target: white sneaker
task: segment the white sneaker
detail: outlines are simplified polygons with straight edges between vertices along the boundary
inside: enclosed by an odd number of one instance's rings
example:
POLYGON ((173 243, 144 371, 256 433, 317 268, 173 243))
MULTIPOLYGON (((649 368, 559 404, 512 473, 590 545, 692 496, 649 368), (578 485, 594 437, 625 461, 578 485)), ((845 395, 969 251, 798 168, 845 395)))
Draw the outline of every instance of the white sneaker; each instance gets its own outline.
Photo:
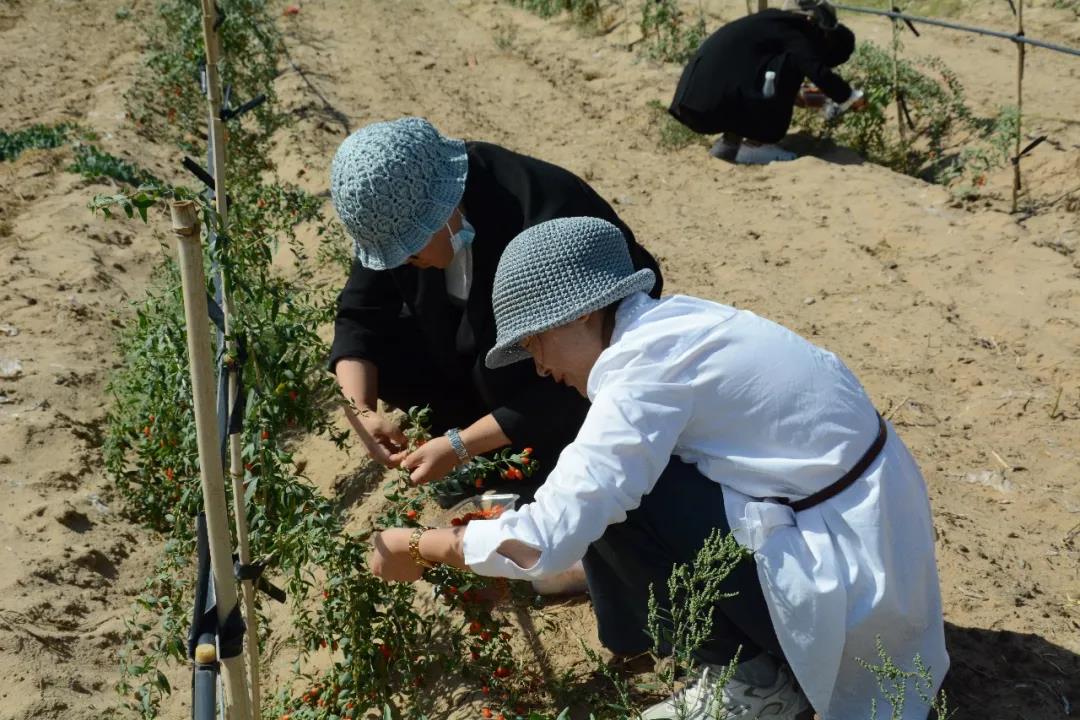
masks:
POLYGON ((773 144, 751 145, 743 141, 736 154, 734 161, 738 164, 762 165, 777 161, 791 161, 797 159, 798 155, 773 144))
POLYGON ((753 686, 733 678, 722 688, 716 688, 716 679, 723 669, 706 665, 700 680, 682 689, 669 699, 651 707, 639 716, 644 720, 710 720, 717 718, 724 720, 794 720, 809 708, 809 704, 802 692, 797 686, 789 668, 785 666, 778 669, 776 681, 768 687, 753 686))
POLYGON ((713 145, 709 151, 709 155, 715 158, 730 162, 734 162, 741 144, 739 141, 730 142, 722 136, 713 145))

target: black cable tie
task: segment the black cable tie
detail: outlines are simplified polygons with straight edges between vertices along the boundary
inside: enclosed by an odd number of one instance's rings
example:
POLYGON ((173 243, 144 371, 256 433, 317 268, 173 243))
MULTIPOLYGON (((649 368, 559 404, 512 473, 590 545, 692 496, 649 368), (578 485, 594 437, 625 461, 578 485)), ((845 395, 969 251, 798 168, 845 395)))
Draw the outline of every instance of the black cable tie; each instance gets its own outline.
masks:
POLYGON ((1020 160, 1049 138, 1046 134, 1037 138, 1021 150, 1015 157, 1011 158, 1012 165, 1017 165, 1020 160))
POLYGON ((903 91, 898 91, 897 98, 901 109, 910 130, 914 131, 916 127, 908 108, 903 91))
POLYGON ((1016 5, 1015 5, 1013 0, 1007 0, 1013 15, 1017 17, 1017 10, 1016 5))
POLYGON ((1023 149, 1019 152, 1019 157, 1023 157, 1032 151, 1038 146, 1048 139, 1048 136, 1044 135, 1038 137, 1023 149))
POLYGON ((259 578, 256 582, 256 588, 280 604, 285 604, 287 597, 286 592, 268 581, 264 578, 259 578))
MULTIPOLYGON (((920 34, 909 18, 903 16, 902 10, 893 4, 892 8, 892 12, 897 14, 904 22, 909 29, 916 37, 920 37, 920 34)), ((898 18, 893 18, 894 22, 898 18)))
POLYGON ((214 177, 206 170, 188 156, 184 156, 182 163, 183 167, 189 171, 193 175, 207 186, 211 191, 216 191, 216 183, 214 177))
POLYGON ((235 109, 223 109, 220 114, 221 121, 227 121, 244 114, 254 109, 266 101, 266 95, 260 94, 235 109))
MULTIPOLYGON (((205 184, 210 191, 216 192, 216 183, 214 177, 205 169, 195 161, 185 155, 182 161, 183 167, 199 180, 205 184)), ((228 208, 231 204, 231 198, 226 194, 226 207, 228 208)))

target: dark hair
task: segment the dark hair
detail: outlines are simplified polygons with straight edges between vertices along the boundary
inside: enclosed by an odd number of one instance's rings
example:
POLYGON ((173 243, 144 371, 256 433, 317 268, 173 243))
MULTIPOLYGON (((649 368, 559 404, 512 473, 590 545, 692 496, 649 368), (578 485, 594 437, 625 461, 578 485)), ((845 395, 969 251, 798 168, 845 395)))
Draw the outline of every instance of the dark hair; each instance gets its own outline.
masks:
POLYGON ((855 50, 855 37, 852 31, 843 25, 837 25, 833 30, 824 31, 823 56, 824 61, 831 67, 836 67, 848 61, 855 50))

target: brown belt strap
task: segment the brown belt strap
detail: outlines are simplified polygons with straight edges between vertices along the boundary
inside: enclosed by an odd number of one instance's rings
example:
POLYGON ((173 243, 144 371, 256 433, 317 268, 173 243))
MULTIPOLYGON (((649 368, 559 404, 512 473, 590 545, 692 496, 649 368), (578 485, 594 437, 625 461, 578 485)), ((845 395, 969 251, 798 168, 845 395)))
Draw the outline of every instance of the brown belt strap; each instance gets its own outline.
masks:
POLYGON ((886 443, 887 435, 887 426, 884 419, 878 414, 879 427, 877 436, 871 446, 852 468, 838 480, 819 491, 807 497, 797 500, 781 497, 771 499, 790 507, 796 512, 808 509, 828 500, 842 492, 855 482, 877 458, 886 443))

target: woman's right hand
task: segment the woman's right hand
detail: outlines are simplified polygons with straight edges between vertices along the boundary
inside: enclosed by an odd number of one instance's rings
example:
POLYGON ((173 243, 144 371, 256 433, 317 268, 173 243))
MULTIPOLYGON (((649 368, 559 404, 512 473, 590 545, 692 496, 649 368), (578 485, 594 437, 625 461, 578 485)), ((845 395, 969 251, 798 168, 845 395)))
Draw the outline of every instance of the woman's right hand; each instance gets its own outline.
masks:
POLYGON ((374 461, 388 468, 397 467, 400 462, 400 458, 393 458, 394 453, 398 453, 407 447, 407 440, 396 424, 392 422, 376 411, 371 410, 357 412, 353 414, 355 421, 353 425, 357 435, 374 461))

